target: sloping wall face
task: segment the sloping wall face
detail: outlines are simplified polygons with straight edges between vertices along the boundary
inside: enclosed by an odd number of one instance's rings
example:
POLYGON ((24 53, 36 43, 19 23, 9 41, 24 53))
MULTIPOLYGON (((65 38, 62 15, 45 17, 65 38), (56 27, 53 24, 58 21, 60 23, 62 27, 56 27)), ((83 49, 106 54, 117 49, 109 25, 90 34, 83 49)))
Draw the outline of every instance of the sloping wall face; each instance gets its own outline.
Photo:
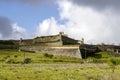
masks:
POLYGON ((62 46, 62 44, 59 40, 58 42, 51 42, 39 43, 34 44, 34 45, 39 46, 47 46, 45 47, 52 46, 62 46))
POLYGON ((9 45, 18 45, 19 44, 19 40, 0 40, 0 44, 9 45))
POLYGON ((57 55, 66 56, 74 57, 78 58, 82 58, 81 55, 79 48, 80 47, 46 47, 36 48, 28 47, 30 48, 25 48, 21 47, 21 50, 30 51, 40 52, 45 53, 57 55))
POLYGON ((78 44, 78 40, 73 40, 75 39, 70 38, 66 35, 62 33, 61 33, 57 35, 47 36, 45 36, 37 37, 33 39, 29 39, 17 40, 0 40, 0 44, 7 45, 5 44, 9 44, 12 45, 10 44, 14 45, 27 46, 27 45, 32 46, 32 45, 45 46, 57 46, 70 45, 74 45, 78 44))
POLYGON ((34 41, 35 43, 39 43, 50 42, 56 42, 61 40, 59 39, 61 39, 59 35, 55 35, 51 36, 43 36, 35 38, 34 41))
POLYGON ((36 45, 49 46, 62 46, 61 37, 60 35, 55 35, 51 36, 46 36, 38 37, 34 39, 33 43, 36 45))
POLYGON ((73 45, 79 44, 78 41, 79 40, 75 40, 66 36, 61 36, 62 38, 63 45, 68 45, 72 44, 73 45))
POLYGON ((19 46, 19 41, 17 40, 0 40, 0 49, 17 49, 19 46))
POLYGON ((23 46, 28 45, 32 45, 33 43, 33 39, 27 39, 25 40, 21 40, 23 41, 19 42, 19 45, 25 45, 23 46))
POLYGON ((84 44, 79 46, 81 53, 82 58, 92 57, 96 54, 94 53, 100 52, 99 48, 95 45, 92 45, 84 44))

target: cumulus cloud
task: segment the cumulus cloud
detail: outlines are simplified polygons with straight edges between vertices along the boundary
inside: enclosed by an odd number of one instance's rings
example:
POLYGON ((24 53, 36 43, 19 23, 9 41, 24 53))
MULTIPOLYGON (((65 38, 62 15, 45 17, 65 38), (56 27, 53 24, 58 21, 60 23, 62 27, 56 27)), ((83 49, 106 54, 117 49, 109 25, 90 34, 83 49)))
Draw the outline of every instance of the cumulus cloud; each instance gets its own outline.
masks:
MULTIPOLYGON (((64 24, 61 24, 53 17, 45 20, 38 25, 37 32, 39 33, 36 33, 42 35, 55 34, 59 32, 59 31, 63 31, 68 34, 69 34, 70 37, 77 39, 85 38, 85 41, 88 43, 103 43, 101 42, 110 43, 120 43, 119 39, 120 39, 118 36, 119 36, 120 27, 119 29, 120 22, 119 24, 120 20, 119 14, 116 14, 109 9, 104 10, 104 12, 99 12, 99 11, 92 8, 93 7, 88 7, 76 5, 72 2, 69 0, 65 0, 61 1, 58 1, 59 10, 60 14, 60 17, 61 21, 67 20, 66 21, 64 24)), ((75 2, 80 1, 78 0, 74 0, 75 2)), ((87 2, 82 1, 85 3, 87 2)), ((96 2, 97 3, 100 1, 96 2)), ((83 0, 79 0, 81 1, 83 0)), ((88 0, 84 0, 86 1, 88 0)), ((88 2, 87 4, 89 4, 88 2)))
POLYGON ((19 39, 21 37, 25 37, 26 31, 26 30, 16 24, 12 23, 10 19, 6 17, 2 16, 0 16, 0 39, 19 39))
POLYGON ((39 36, 43 36, 44 35, 45 36, 49 34, 50 35, 59 34, 57 33, 61 31, 65 28, 64 25, 58 24, 57 20, 53 17, 50 18, 45 20, 38 25, 37 30, 37 31, 36 35, 39 36))
POLYGON ((1 36, 7 37, 11 35, 9 34, 12 34, 12 29, 13 31, 12 27, 11 22, 7 17, 0 16, 0 32, 1 36))
POLYGON ((29 36, 28 35, 27 31, 23 28, 17 25, 19 24, 15 23, 13 25, 12 23, 12 28, 13 30, 10 38, 15 39, 25 38, 29 36))
POLYGON ((51 34, 58 32, 55 30, 59 30, 55 28, 58 28, 57 23, 56 25, 56 20, 53 18, 49 18, 51 19, 47 19, 40 23, 37 29, 37 35, 46 35, 51 34), (54 28, 52 28, 53 26, 54 28), (50 32, 52 31, 52 33, 50 32), (51 30, 51 29, 52 29, 52 30, 51 30))
POLYGON ((90 7, 100 10, 111 8, 119 10, 120 6, 120 0, 68 0, 71 1, 76 4, 80 6, 90 7))

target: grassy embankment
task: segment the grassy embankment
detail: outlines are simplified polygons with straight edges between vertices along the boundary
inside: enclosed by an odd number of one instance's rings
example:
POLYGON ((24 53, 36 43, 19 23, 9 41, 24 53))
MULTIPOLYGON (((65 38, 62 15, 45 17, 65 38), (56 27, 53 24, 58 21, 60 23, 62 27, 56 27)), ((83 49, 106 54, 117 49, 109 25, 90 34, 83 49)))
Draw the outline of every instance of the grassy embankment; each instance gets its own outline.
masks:
POLYGON ((50 54, 44 53, 39 53, 25 52, 20 51, 20 52, 17 50, 0 50, 0 63, 9 63, 13 64, 11 63, 17 64, 22 63, 25 61, 23 60, 29 58, 31 60, 30 63, 80 63, 83 61, 81 59, 68 57, 62 56, 55 56, 50 54))
POLYGON ((115 58, 114 56, 105 52, 103 52, 97 53, 97 54, 94 58, 92 57, 87 58, 89 59, 83 60, 75 58, 66 57, 62 56, 57 56, 49 55, 45 53, 37 53, 23 52, 19 52, 16 50, 0 50, 0 80, 119 80, 120 78, 120 67, 119 65, 115 66, 114 74, 111 69, 111 67, 106 63, 110 62, 110 60, 115 58), (24 63, 24 59, 28 59, 28 63, 30 64, 22 64, 24 63))

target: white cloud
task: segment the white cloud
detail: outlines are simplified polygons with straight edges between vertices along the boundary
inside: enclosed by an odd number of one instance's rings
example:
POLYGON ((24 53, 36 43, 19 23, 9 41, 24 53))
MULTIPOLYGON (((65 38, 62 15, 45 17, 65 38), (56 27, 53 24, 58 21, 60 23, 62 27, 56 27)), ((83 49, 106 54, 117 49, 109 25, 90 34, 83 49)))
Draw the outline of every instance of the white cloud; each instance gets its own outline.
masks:
POLYGON ((13 39, 18 39, 27 37, 27 33, 25 29, 19 26, 16 24, 16 23, 12 25, 12 29, 13 29, 11 36, 9 37, 13 39))
POLYGON ((20 27, 19 27, 16 23, 12 25, 13 27, 13 33, 17 33, 15 32, 20 33, 25 33, 26 31, 24 28, 20 27))
POLYGON ((110 43, 120 43, 118 35, 119 35, 120 28, 119 27, 120 23, 120 19, 119 15, 118 15, 111 11, 114 11, 109 9, 104 10, 104 12, 100 12, 96 10, 89 7, 81 6, 76 5, 71 2, 67 0, 62 0, 64 1, 59 1, 58 4, 59 8, 60 16, 61 21, 67 20, 63 25, 58 23, 56 19, 54 17, 47 19, 40 23, 37 29, 37 34, 40 35, 45 35, 56 34, 60 31, 64 31, 66 33, 71 37, 77 39, 85 38, 86 42, 91 43, 103 43, 101 42, 110 43))
POLYGON ((2 38, 2 34, 0 34, 0 40, 2 38))
POLYGON ((9 18, 4 16, 0 16, 0 39, 20 39, 21 37, 25 37, 23 38, 27 37, 27 33, 25 29, 19 26, 15 23, 12 23, 12 22, 9 18))
POLYGON ((64 28, 62 25, 58 24, 54 17, 52 17, 50 18, 45 20, 38 25, 37 29, 37 33, 35 33, 39 36, 43 36, 44 35, 45 36, 49 34, 50 35, 58 34, 58 31, 59 33, 62 29, 63 28, 64 28))

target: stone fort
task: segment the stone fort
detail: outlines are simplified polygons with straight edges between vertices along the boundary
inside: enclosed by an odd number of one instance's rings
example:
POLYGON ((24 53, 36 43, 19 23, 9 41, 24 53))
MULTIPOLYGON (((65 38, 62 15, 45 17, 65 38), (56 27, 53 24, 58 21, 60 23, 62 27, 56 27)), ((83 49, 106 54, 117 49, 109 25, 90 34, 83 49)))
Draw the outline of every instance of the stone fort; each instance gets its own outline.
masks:
POLYGON ((58 55, 67 56, 81 58, 81 54, 79 49, 79 45, 84 43, 84 42, 83 38, 82 40, 76 40, 69 37, 67 37, 69 36, 63 33, 65 32, 60 32, 60 33, 56 35, 44 36, 37 37, 33 39, 29 39, 23 40, 21 38, 20 42, 19 40, 20 50, 29 51, 41 52, 51 54, 58 55))
POLYGON ((33 45, 46 46, 58 46, 71 45, 77 45, 85 43, 84 42, 84 40, 77 40, 67 37, 69 36, 63 33, 65 32, 60 32, 60 33, 56 35, 44 36, 37 37, 33 39, 29 39, 23 40, 21 39, 19 43, 19 45, 23 45, 21 46, 25 45, 23 46, 29 45, 33 45))
POLYGON ((79 47, 79 45, 84 43, 84 39, 80 40, 76 40, 69 37, 67 37, 69 36, 63 33, 65 32, 60 32, 60 33, 55 35, 43 36, 37 37, 33 39, 28 39, 12 40, 0 40, 0 49, 18 49, 22 51, 40 52, 45 53, 57 55, 67 56, 81 58, 81 53, 79 47))
POLYGON ((43 36, 37 37, 33 39, 28 39, 12 40, 0 40, 0 49, 18 49, 22 51, 39 52, 51 54, 58 55, 67 56, 79 58, 85 58, 89 56, 93 56, 96 52, 103 51, 111 52, 115 54, 119 54, 120 56, 120 46, 110 45, 94 45, 84 44, 84 39, 80 40, 76 40, 69 37, 68 35, 64 34, 64 32, 60 32, 59 34, 55 35, 43 36))

